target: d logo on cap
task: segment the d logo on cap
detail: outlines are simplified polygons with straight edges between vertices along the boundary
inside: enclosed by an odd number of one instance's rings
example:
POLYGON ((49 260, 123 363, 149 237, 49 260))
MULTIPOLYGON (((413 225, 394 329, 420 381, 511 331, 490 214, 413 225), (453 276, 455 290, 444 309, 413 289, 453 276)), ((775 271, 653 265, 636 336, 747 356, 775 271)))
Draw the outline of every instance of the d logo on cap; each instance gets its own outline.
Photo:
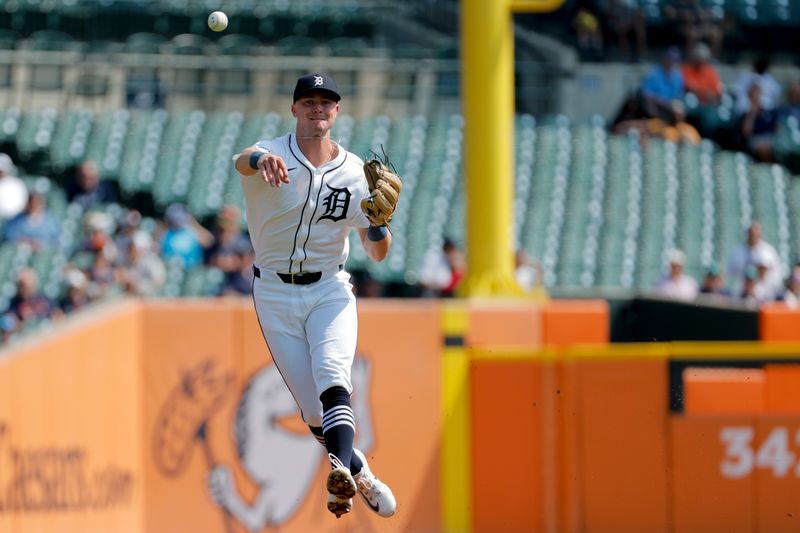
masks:
POLYGON ((295 102, 305 94, 313 90, 319 91, 323 91, 336 101, 342 100, 335 82, 330 76, 323 73, 316 72, 299 77, 297 81, 293 97, 295 102))

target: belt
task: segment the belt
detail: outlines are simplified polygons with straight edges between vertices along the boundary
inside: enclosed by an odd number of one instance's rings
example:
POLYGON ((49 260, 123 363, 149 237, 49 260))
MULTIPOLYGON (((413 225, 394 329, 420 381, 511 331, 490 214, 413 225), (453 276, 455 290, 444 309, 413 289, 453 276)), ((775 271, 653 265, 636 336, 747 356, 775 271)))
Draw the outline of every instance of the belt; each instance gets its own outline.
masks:
MULTIPOLYGON (((289 273, 283 273, 275 272, 279 279, 285 283, 296 285, 307 285, 312 284, 318 281, 322 278, 322 272, 311 272, 289 273)), ((261 271, 257 266, 253 265, 253 271, 255 276, 261 279, 261 271)), ((338 265, 338 271, 343 270, 343 265, 338 265)))

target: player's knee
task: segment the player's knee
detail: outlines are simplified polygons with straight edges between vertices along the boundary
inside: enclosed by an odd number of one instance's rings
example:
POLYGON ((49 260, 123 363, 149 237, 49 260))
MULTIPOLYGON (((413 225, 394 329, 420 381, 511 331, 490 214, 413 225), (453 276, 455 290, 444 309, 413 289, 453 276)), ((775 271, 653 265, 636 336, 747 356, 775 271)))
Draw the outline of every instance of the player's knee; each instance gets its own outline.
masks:
POLYGON ((317 441, 325 448, 326 445, 321 425, 314 425, 308 424, 309 429, 314 436, 317 441))
MULTIPOLYGON (((316 414, 305 417, 304 418, 305 423, 311 428, 316 427, 322 427, 322 416, 321 412, 318 414, 316 414)), ((313 429, 312 432, 313 434, 313 429)))

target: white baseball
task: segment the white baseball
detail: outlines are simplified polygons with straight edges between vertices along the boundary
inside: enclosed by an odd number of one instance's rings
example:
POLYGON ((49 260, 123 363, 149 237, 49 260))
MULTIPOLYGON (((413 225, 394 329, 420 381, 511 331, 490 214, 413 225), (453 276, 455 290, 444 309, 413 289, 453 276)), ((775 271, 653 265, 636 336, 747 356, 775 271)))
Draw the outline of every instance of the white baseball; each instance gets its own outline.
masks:
POLYGON ((213 11, 208 17, 207 22, 209 27, 212 31, 219 32, 223 31, 227 28, 228 22, 228 17, 224 12, 220 11, 213 11))

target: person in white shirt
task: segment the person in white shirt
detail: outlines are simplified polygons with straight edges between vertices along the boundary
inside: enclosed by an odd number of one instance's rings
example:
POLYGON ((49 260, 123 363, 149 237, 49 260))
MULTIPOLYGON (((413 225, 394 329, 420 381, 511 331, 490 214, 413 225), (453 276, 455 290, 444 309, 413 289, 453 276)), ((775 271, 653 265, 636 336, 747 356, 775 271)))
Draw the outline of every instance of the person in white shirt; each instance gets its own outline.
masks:
POLYGON ((656 284, 655 289, 657 294, 665 297, 683 300, 693 300, 698 295, 699 287, 696 280, 684 272, 685 255, 681 250, 673 249, 668 254, 669 271, 660 278, 656 284))
POLYGON ((0 153, 0 219, 10 219, 21 213, 25 208, 27 204, 29 195, 26 185, 20 178, 15 175, 15 168, 11 157, 4 153, 0 153))
POLYGON ((737 116, 746 113, 750 108, 750 100, 748 95, 751 85, 756 84, 760 87, 761 91, 760 96, 761 107, 765 110, 773 110, 777 108, 781 102, 781 97, 782 89, 780 83, 768 72, 769 66, 769 59, 763 57, 755 60, 751 70, 741 73, 736 80, 733 86, 735 98, 735 109, 737 116))
POLYGON ((767 270, 765 283, 775 295, 783 287, 784 274, 783 265, 775 248, 769 243, 762 239, 762 228, 759 222, 753 221, 747 229, 746 242, 742 243, 734 248, 729 255, 726 271, 732 294, 740 294, 743 288, 746 269, 750 266, 755 266, 756 258, 763 263, 767 270))
POLYGON ((774 301, 780 293, 781 287, 775 286, 774 282, 771 278, 771 270, 773 267, 769 258, 762 250, 756 250, 753 259, 753 265, 756 270, 756 280, 753 289, 753 294, 759 302, 774 301))

